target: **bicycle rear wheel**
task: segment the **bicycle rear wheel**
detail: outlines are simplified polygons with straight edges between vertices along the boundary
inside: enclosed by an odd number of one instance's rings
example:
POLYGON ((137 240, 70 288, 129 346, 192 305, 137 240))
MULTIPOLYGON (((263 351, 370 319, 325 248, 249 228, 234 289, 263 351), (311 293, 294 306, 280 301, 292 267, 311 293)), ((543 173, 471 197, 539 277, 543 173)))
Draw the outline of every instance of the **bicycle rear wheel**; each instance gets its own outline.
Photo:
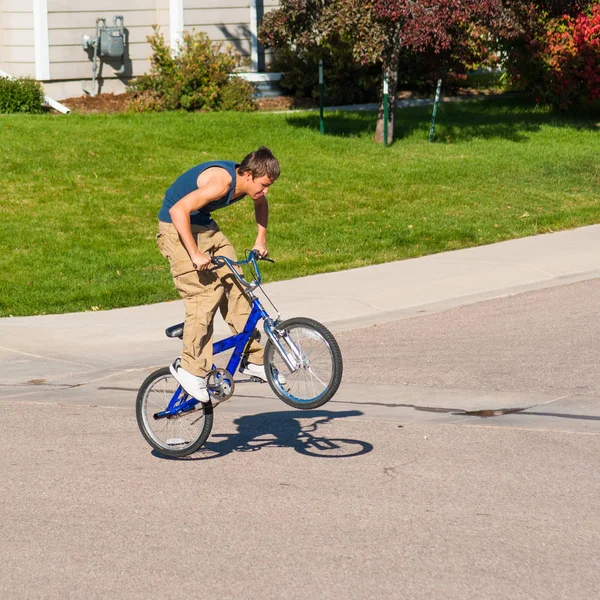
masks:
POLYGON ((296 364, 296 368, 291 372, 279 351, 270 340, 266 343, 264 364, 268 382, 277 396, 288 405, 300 409, 312 409, 321 406, 331 399, 336 392, 341 382, 343 367, 342 355, 336 340, 329 330, 322 324, 309 318, 297 317, 285 321, 278 326, 275 334, 291 361, 296 364))
POLYGON ((190 406, 189 397, 181 388, 170 371, 168 366, 154 372, 144 381, 138 393, 136 403, 136 415, 139 428, 146 441, 159 453, 172 458, 177 458, 189 455, 199 450, 206 441, 211 432, 213 420, 213 408, 211 402, 205 403, 198 402, 195 406, 190 406), (169 416, 160 416, 167 408, 176 393, 178 393, 177 405, 182 407, 180 411, 176 411, 169 416))

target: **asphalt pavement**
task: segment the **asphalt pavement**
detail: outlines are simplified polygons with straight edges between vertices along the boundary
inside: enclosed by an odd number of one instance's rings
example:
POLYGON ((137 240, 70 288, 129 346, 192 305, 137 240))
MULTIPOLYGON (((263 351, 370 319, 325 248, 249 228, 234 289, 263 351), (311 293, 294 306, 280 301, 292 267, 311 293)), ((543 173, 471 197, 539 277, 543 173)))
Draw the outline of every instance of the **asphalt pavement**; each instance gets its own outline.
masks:
MULTIPOLYGON (((240 598, 591 598, 600 593, 598 520, 600 404, 599 333, 600 225, 265 286, 284 317, 309 316, 326 323, 335 333, 343 350, 345 370, 342 388, 331 402, 317 412, 292 411, 276 399, 265 384, 239 384, 234 397, 216 409, 214 430, 204 449, 186 461, 165 460, 153 454, 138 432, 133 410, 137 388, 151 369, 168 364, 179 351, 179 341, 165 338, 164 329, 184 318, 180 301, 111 311, 0 320, 1 398, 0 447, 3 456, 0 591, 2 598, 178 598, 185 596, 240 598)), ((217 337, 228 334, 223 323, 217 323, 217 337)))

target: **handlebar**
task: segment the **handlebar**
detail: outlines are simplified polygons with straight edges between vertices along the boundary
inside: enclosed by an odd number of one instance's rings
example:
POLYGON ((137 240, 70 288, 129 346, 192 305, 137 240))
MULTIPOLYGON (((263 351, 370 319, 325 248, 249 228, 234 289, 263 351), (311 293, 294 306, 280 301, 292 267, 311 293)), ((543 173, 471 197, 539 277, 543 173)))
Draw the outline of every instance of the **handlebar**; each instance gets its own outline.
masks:
POLYGON ((211 257, 211 263, 215 265, 215 268, 219 268, 224 266, 228 266, 232 273, 241 285, 247 288, 253 289, 262 283, 262 276, 259 268, 257 264, 258 259, 273 263, 275 262, 274 260, 264 257, 256 250, 251 250, 248 255, 247 259, 239 261, 233 261, 227 257, 223 256, 217 256, 211 257), (238 271, 235 267, 238 266, 248 265, 249 263, 254 271, 256 279, 252 282, 248 282, 238 271))

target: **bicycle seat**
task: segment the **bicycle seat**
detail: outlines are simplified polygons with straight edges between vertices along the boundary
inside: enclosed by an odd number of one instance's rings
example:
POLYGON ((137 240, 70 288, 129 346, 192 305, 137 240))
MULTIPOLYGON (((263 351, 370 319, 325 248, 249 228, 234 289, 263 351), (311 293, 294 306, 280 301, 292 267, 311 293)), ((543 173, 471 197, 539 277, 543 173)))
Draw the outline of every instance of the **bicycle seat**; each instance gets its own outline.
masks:
POLYGON ((183 322, 176 325, 169 327, 165 330, 166 336, 170 338, 182 338, 183 334, 184 324, 183 322))

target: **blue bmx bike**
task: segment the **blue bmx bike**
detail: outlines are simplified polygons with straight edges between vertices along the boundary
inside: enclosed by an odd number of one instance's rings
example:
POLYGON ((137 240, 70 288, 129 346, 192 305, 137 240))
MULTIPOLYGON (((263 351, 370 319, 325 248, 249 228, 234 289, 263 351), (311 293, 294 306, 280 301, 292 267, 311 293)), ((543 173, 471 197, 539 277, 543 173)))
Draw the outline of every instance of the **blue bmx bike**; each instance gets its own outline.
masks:
MULTIPOLYGON (((213 344, 213 355, 233 350, 225 369, 214 367, 207 376, 208 402, 201 402, 186 393, 171 374, 169 367, 161 368, 149 375, 140 388, 136 403, 136 415, 139 428, 146 441, 159 453, 174 458, 186 456, 199 450, 209 437, 213 422, 213 408, 233 395, 236 383, 263 382, 260 378, 235 379, 248 343, 259 334, 257 326, 262 319, 267 340, 264 351, 264 365, 268 384, 276 395, 286 404, 297 409, 314 409, 323 405, 331 399, 337 391, 342 378, 343 365, 341 351, 332 333, 322 324, 312 319, 297 317, 283 321, 278 317, 272 319, 254 293, 263 281, 257 261, 270 259, 261 257, 257 251, 251 251, 246 260, 234 262, 225 257, 217 256, 211 259, 216 268, 229 267, 253 307, 242 332, 213 344), (251 270, 253 276, 249 282, 241 270, 245 266, 251 270)), ((167 328, 166 335, 172 338, 182 338, 184 323, 167 328)))

